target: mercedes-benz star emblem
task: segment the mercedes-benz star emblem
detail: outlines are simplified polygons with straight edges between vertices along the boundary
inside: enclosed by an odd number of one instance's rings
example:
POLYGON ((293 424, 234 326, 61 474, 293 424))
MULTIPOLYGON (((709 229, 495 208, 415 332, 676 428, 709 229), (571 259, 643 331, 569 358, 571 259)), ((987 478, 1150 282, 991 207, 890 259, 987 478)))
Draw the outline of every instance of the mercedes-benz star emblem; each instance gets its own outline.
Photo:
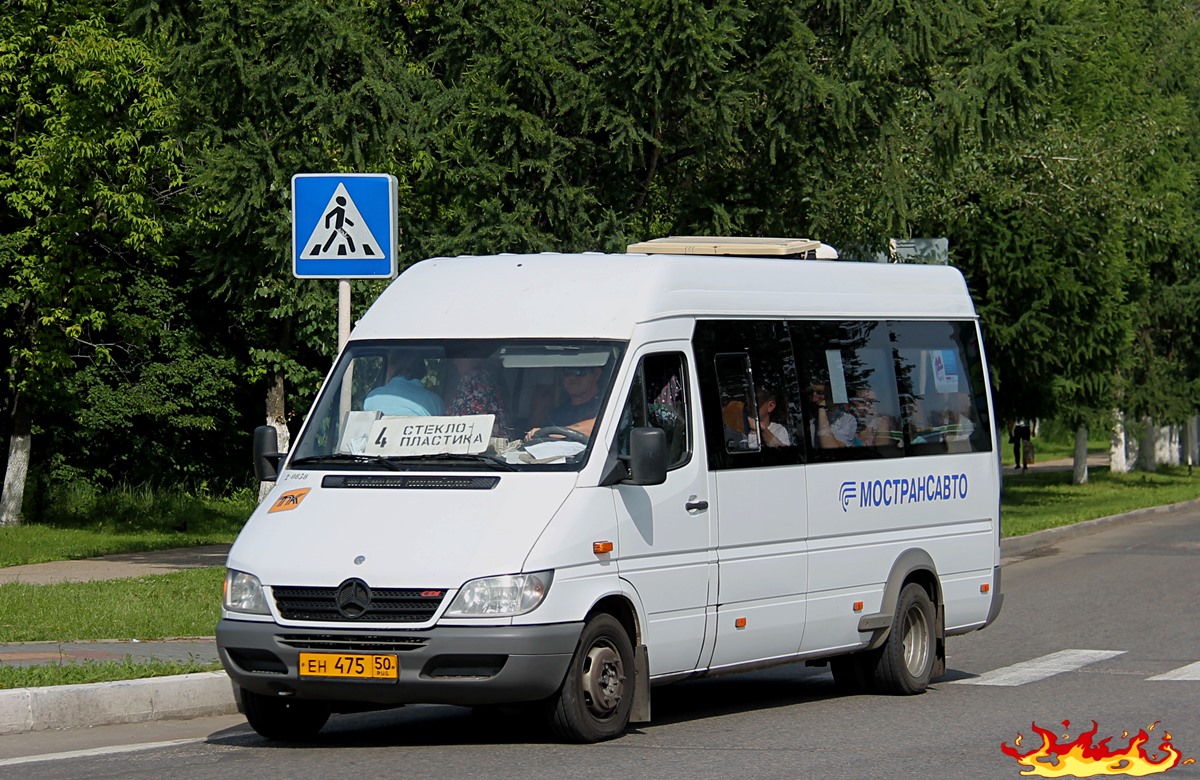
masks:
POLYGON ((354 578, 344 581, 338 588, 335 595, 335 602, 338 612, 347 619, 356 619, 362 616, 369 608, 371 601, 371 591, 365 582, 360 579, 354 578))

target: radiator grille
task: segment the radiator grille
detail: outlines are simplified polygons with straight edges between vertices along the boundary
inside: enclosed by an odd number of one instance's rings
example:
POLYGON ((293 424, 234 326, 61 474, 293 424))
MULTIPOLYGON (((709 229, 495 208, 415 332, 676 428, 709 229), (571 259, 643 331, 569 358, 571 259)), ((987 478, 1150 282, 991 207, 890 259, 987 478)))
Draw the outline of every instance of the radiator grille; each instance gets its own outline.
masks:
POLYGON ((445 589, 414 589, 380 588, 371 589, 369 603, 363 613, 353 618, 345 616, 339 609, 336 599, 337 587, 276 586, 272 590, 278 610, 284 619, 297 621, 366 623, 373 622, 396 623, 424 623, 433 617, 446 593, 445 589))

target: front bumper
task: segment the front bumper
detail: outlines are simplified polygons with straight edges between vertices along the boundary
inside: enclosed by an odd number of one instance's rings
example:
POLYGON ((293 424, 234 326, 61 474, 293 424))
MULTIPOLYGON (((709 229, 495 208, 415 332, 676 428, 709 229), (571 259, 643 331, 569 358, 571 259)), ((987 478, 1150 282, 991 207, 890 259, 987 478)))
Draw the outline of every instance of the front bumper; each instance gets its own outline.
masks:
POLYGON ((221 619, 215 635, 220 659, 235 684, 258 694, 361 705, 391 706, 414 703, 449 704, 469 706, 534 701, 553 695, 561 685, 582 630, 583 623, 495 627, 442 627, 414 631, 304 629, 279 626, 273 623, 221 619), (393 653, 399 661, 399 680, 354 680, 299 677, 299 652, 393 653))

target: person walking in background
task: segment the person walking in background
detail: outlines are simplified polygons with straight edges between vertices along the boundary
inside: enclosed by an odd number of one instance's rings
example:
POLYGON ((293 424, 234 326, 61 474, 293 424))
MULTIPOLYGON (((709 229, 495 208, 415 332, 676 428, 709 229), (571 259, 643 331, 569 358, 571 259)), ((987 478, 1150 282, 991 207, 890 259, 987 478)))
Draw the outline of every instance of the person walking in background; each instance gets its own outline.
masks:
POLYGON ((1010 437, 1010 441, 1013 446, 1014 464, 1024 472, 1033 461, 1033 447, 1031 439, 1031 429, 1029 424, 1025 419, 1020 419, 1014 424, 1010 437))

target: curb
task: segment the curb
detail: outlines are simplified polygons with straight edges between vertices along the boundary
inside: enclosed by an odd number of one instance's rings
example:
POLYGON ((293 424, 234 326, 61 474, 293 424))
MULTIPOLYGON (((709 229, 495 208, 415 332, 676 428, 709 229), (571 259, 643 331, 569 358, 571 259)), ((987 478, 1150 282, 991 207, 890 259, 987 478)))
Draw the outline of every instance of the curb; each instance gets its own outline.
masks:
POLYGON ((1187 501, 1136 510, 1120 514, 1048 529, 1021 536, 1001 539, 1001 559, 1020 558, 1063 541, 1090 534, 1112 527, 1148 520, 1157 516, 1183 510, 1200 508, 1200 498, 1187 501))
POLYGON ((231 681, 224 671, 111 682, 0 690, 0 735, 55 729, 68 729, 107 725, 134 723, 162 719, 185 719, 214 715, 232 714, 237 712, 231 681))

